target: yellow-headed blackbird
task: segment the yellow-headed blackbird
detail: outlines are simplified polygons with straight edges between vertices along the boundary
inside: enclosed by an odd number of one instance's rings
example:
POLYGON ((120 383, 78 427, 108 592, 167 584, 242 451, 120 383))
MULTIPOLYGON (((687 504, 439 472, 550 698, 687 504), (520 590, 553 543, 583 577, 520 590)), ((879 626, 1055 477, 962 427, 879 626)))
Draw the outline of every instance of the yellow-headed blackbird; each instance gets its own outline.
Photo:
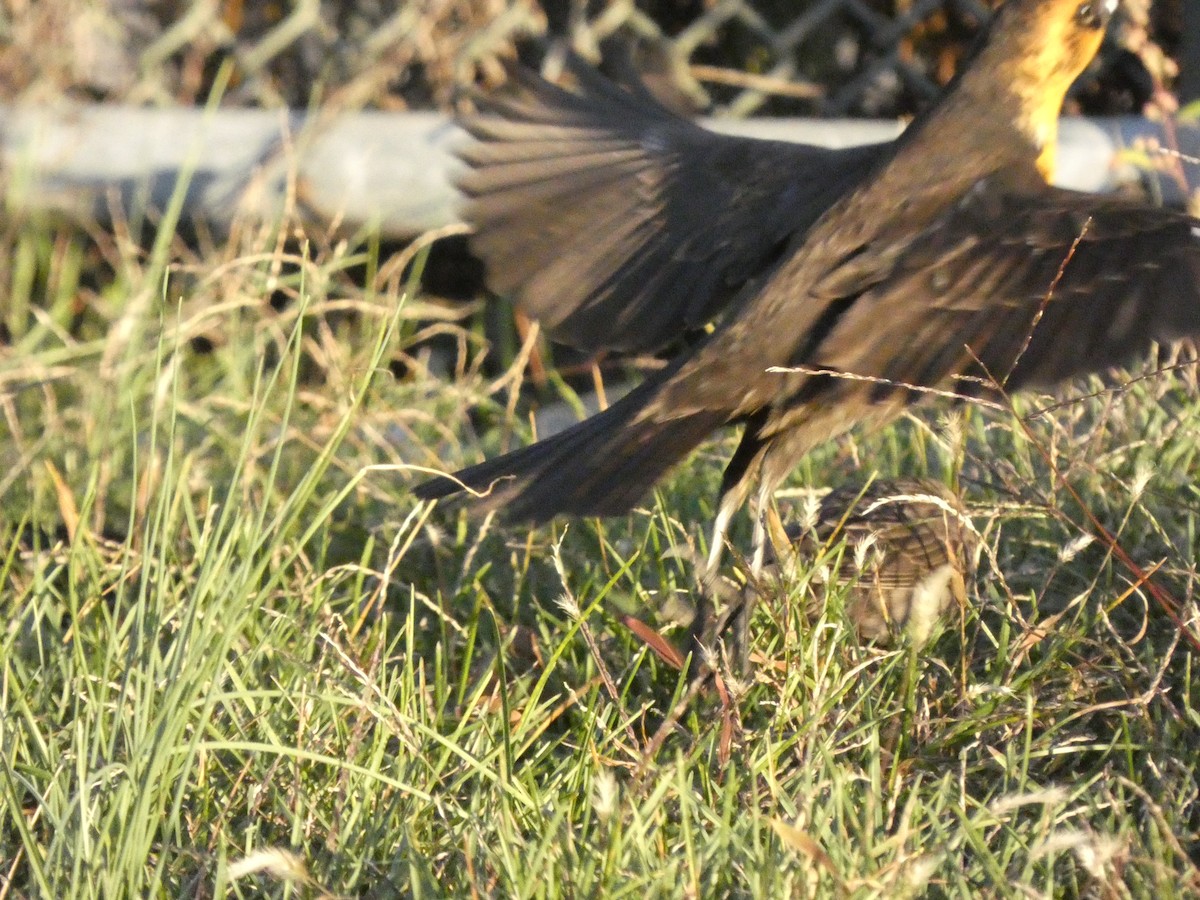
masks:
MULTIPOLYGON (((880 425, 936 390, 966 396, 1038 386, 1122 364, 1151 344, 1200 333, 1200 221, 1159 208, 1052 188, 1057 119, 1066 91, 1095 55, 1117 0, 1010 0, 998 12, 979 51, 938 102, 891 145, 861 150, 861 163, 813 185, 806 163, 823 151, 709 136, 674 119, 650 121, 630 105, 628 133, 593 145, 592 186, 579 181, 576 231, 490 257, 499 287, 516 286, 527 307, 580 346, 646 347, 715 316, 714 329, 606 411, 530 446, 417 487, 418 497, 437 498, 467 486, 487 494, 477 502, 517 520, 542 521, 559 514, 612 515, 627 512, 657 479, 720 426, 743 424, 742 440, 726 469, 708 566, 715 572, 731 517, 758 490, 753 571, 760 571, 766 544, 762 513, 774 488, 809 449, 857 424, 880 425), (573 250, 586 241, 605 251, 583 255, 595 268, 575 270, 579 291, 567 290, 573 250), (605 183, 644 186, 643 195, 606 196, 605 183), (639 238, 665 229, 672 235, 639 251, 639 238)), ((499 222, 538 214, 526 201, 544 184, 549 202, 572 203, 557 194, 557 164, 581 173, 590 106, 580 103, 578 123, 563 122, 574 102, 566 95, 547 123, 563 141, 547 136, 542 158, 515 152, 509 190, 488 190, 474 202, 489 226, 481 242, 504 247, 499 222)), ((480 144, 479 159, 503 157, 505 144, 480 144)), ((612 88, 606 102, 621 105, 625 95, 612 88)), ((477 126, 500 134, 503 121, 477 126)))
POLYGON ((826 561, 835 567, 824 583, 846 586, 846 614, 861 638, 885 644, 902 632, 918 647, 927 641, 938 619, 955 603, 966 603, 966 578, 973 572, 978 538, 959 499, 942 484, 925 480, 876 480, 867 485, 846 485, 828 494, 819 502, 813 522, 795 521, 786 530, 787 544, 779 550, 780 562, 786 563, 788 553, 809 559, 844 539, 845 552, 826 561))

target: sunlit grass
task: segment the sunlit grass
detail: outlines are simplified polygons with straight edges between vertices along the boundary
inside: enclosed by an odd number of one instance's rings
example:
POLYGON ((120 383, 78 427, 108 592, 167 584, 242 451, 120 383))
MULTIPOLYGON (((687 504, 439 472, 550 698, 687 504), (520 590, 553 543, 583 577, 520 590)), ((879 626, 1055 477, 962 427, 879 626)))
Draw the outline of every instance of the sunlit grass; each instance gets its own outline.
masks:
POLYGON ((0 649, 0 895, 69 897, 214 895, 765 896, 1182 896, 1200 889, 1194 864, 1200 826, 1195 654, 1131 570, 1089 533, 1089 511, 1174 598, 1195 633, 1199 398, 1182 374, 1163 374, 1032 417, 1047 398, 1020 398, 1015 413, 929 411, 878 434, 856 436, 821 449, 796 470, 791 488, 822 487, 865 474, 931 476, 960 485, 986 544, 970 606, 923 653, 858 646, 835 595, 815 621, 804 618, 806 572, 761 607, 753 626, 753 680, 729 680, 732 704, 697 695, 621 623, 629 613, 679 640, 728 442, 705 446, 624 520, 560 522, 532 531, 412 502, 413 468, 455 467, 528 436, 516 381, 488 376, 479 362, 485 345, 365 244, 329 240, 305 245, 248 232, 205 255, 176 246, 164 271, 114 246, 112 285, 93 295, 77 283, 80 253, 42 225, 13 236, 32 260, 9 289, 30 301, 7 312, 23 325, 0 357, 0 574, 7 624, 0 649), (61 299, 30 312, 47 295, 90 299, 74 323, 62 321, 61 299))

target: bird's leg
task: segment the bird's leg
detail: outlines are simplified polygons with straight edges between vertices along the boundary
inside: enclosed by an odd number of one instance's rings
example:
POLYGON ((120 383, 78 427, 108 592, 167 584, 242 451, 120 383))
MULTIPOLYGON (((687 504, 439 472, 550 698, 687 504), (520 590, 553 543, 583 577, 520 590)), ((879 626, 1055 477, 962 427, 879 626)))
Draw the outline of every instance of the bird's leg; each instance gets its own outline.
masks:
POLYGON ((709 553, 700 579, 695 604, 695 615, 691 624, 689 638, 690 649, 694 657, 692 667, 697 670, 703 648, 710 647, 713 639, 714 611, 713 596, 717 589, 720 564, 733 515, 738 505, 727 501, 731 498, 727 494, 721 501, 713 528, 709 553))
POLYGON ((718 570, 723 553, 731 520, 736 506, 722 501, 714 523, 709 552, 706 562, 703 578, 706 583, 715 578, 718 570))
POLYGON ((757 582, 761 575, 765 564, 765 557, 767 545, 767 519, 771 509, 772 490, 764 484, 760 488, 755 504, 754 514, 753 549, 750 574, 752 581, 757 582))
POLYGON ((731 622, 731 648, 735 665, 739 674, 744 676, 749 671, 749 623, 761 586, 761 579, 766 557, 767 533, 767 518, 771 511, 772 488, 765 479, 760 483, 757 495, 753 503, 754 525, 751 564, 746 586, 738 603, 731 622))

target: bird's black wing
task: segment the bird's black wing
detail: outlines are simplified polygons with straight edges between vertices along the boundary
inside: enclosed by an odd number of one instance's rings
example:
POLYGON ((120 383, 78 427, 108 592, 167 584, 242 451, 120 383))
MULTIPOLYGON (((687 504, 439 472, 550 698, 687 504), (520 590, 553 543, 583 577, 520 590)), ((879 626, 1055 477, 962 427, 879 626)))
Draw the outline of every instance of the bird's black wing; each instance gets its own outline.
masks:
POLYGON ((643 89, 620 87, 577 60, 569 65, 577 86, 568 92, 525 70, 515 70, 513 91, 481 101, 480 112, 461 121, 474 140, 458 154, 470 167, 458 184, 468 199, 463 214, 475 229, 471 247, 484 260, 491 288, 514 297, 524 311, 541 322, 556 339, 582 349, 652 350, 714 319, 751 280, 764 275, 796 234, 804 231, 887 152, 888 144, 841 150, 725 136, 703 129, 657 105, 643 89))
MULTIPOLYGON (((813 352, 808 364, 896 382, 976 394, 986 389, 961 375, 993 379, 1011 390, 1055 384, 1074 376, 1124 365, 1152 344, 1200 334, 1200 219, 1140 204, 1057 189, 1011 194, 985 181, 914 235, 892 261, 890 275, 856 298, 813 352)), ((872 390, 877 399, 893 392, 882 383, 872 390)))

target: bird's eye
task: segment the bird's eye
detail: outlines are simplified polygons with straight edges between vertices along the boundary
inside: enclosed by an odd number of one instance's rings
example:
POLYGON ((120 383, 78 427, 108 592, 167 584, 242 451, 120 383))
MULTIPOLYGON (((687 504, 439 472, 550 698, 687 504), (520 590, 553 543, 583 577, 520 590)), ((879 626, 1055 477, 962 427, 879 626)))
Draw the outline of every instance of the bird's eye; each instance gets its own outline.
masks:
POLYGON ((1100 29, 1105 27, 1117 4, 1115 0, 1085 0, 1077 7, 1075 15, 1076 22, 1085 27, 1096 29, 1100 29))

